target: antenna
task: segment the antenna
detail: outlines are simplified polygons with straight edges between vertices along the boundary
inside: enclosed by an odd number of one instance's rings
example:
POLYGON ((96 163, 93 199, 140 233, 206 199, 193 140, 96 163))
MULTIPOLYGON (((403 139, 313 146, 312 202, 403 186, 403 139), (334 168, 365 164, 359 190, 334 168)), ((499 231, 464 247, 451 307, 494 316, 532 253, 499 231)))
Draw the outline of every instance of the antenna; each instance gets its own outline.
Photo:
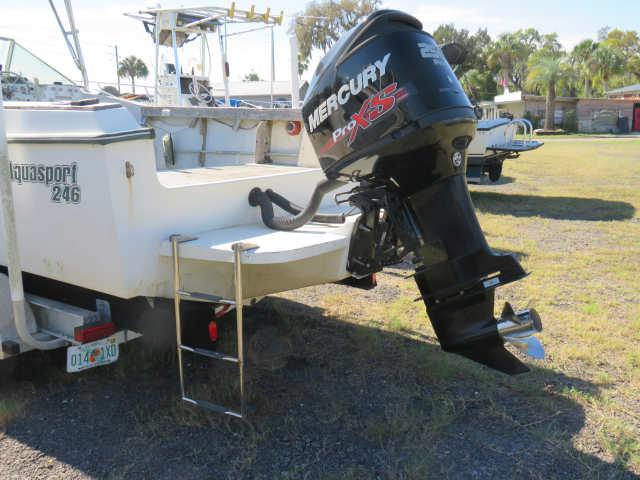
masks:
POLYGON ((82 53, 78 35, 78 31, 76 27, 73 13, 73 9, 71 4, 71 0, 64 0, 65 8, 69 25, 69 30, 66 30, 63 24, 53 1, 54 0, 49 0, 50 5, 71 55, 77 67, 80 71, 83 79, 84 88, 89 88, 89 83, 88 76, 82 53), (71 36, 73 41, 73 45, 68 37, 71 36))

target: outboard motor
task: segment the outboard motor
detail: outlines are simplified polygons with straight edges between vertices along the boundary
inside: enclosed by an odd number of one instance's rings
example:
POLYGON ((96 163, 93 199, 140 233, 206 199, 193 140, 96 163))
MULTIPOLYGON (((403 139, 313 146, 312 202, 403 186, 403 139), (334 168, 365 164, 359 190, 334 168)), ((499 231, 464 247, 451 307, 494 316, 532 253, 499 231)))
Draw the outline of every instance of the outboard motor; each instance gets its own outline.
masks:
POLYGON ((527 274, 512 255, 495 254, 488 246, 474 211, 465 180, 466 150, 476 131, 476 114, 440 48, 414 17, 398 11, 380 10, 341 37, 321 61, 309 86, 303 108, 304 123, 327 179, 319 184, 307 208, 290 210, 294 217, 274 218, 271 202, 277 199, 273 192, 251 191, 250 204, 262 206, 263 219, 271 228, 294 229, 312 219, 324 194, 348 182, 357 182, 356 188, 336 198, 359 208, 361 213, 352 237, 347 268, 355 278, 363 278, 413 253, 414 277, 442 348, 510 374, 528 371, 527 367, 503 347, 506 340, 535 356, 541 356, 541 345, 532 335, 542 327, 534 310, 515 312, 506 304, 501 319, 494 318, 494 289, 522 278, 527 274))

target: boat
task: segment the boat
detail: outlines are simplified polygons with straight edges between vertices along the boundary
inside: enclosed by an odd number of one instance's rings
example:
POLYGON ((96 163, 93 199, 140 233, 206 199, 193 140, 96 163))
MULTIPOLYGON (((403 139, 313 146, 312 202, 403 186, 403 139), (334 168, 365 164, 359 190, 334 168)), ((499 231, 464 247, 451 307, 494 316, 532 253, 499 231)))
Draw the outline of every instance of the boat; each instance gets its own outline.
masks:
POLYGON ((2 82, 2 93, 5 101, 38 101, 43 102, 80 100, 87 97, 87 93, 84 89, 11 38, 0 37, 0 78, 2 82))
POLYGON ((523 118, 515 119, 511 116, 494 119, 480 119, 477 125, 476 134, 469 146, 467 156, 467 182, 479 185, 485 175, 494 183, 500 180, 502 174, 503 162, 507 159, 514 159, 519 157, 521 153, 537 149, 542 146, 543 142, 533 139, 533 126, 528 120, 523 118), (522 129, 525 139, 515 139, 520 127, 522 129))
MULTIPOLYGON (((302 109, 233 107, 226 98, 223 106, 182 103, 181 93, 152 105, 107 97, 60 102, 8 101, 0 111, 0 154, 5 240, 0 247, 0 262, 8 267, 13 313, 0 324, 1 358, 33 349, 68 347, 68 372, 116 361, 117 344, 143 332, 128 323, 127 306, 143 302, 152 313, 157 300, 173 300, 182 399, 191 404, 236 417, 245 417, 243 309, 266 295, 323 283, 342 282, 361 288, 375 287, 375 273, 412 255, 421 298, 443 348, 509 374, 526 372, 527 366, 504 347, 506 341, 539 359, 543 350, 535 335, 542 327, 535 309, 514 310, 508 303, 499 318, 493 315, 494 290, 527 275, 513 255, 495 254, 484 240, 465 182, 465 156, 476 130, 476 116, 442 51, 415 18, 401 12, 381 9, 343 36, 322 60, 309 85, 302 109), (183 353, 188 352, 238 364, 242 406, 238 411, 187 395, 183 353), (182 343, 181 305, 191 301, 206 302, 223 311, 235 308, 238 352, 233 355, 182 343), (3 153, 2 124, 6 125, 7 150, 3 153), (27 318, 20 272, 24 272, 27 318), (97 300, 95 313, 87 307, 97 300), (76 297, 82 304, 67 304, 76 297)), ((170 38, 176 61, 174 88, 181 85, 177 40, 198 29, 198 35, 219 34, 226 18, 261 19, 262 24, 273 25, 278 17, 233 8, 226 10, 154 9, 150 32, 156 40, 170 38)))

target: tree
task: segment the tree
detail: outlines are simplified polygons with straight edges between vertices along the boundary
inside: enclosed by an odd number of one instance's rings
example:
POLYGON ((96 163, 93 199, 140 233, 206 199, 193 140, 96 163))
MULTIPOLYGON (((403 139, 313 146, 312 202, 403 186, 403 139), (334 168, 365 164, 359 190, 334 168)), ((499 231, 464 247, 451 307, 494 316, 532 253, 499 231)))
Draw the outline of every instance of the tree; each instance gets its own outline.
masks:
POLYGON ((623 31, 619 29, 614 29, 609 31, 606 37, 600 42, 605 46, 619 49, 625 57, 632 57, 640 54, 640 37, 636 31, 623 31))
POLYGON ((108 85, 104 87, 102 87, 102 89, 103 91, 113 96, 118 97, 120 94, 119 90, 115 87, 108 85))
POLYGON ((531 28, 524 30, 501 34, 495 42, 490 47, 487 58, 487 65, 497 71, 499 79, 499 84, 505 88, 510 84, 514 85, 516 89, 523 90, 524 82, 527 77, 528 59, 541 45, 543 38, 537 30, 531 28))
POLYGON ((627 62, 627 69, 629 73, 633 74, 636 78, 637 81, 640 81, 640 55, 632 59, 627 62))
POLYGON ((608 47, 616 49, 621 53, 625 61, 625 67, 624 69, 627 74, 624 80, 630 83, 635 80, 640 80, 640 37, 636 31, 624 31, 617 29, 613 29, 608 32, 607 36, 603 39, 602 44, 608 47))
POLYGON ((243 81, 246 82, 254 82, 261 81, 261 79, 257 73, 252 70, 252 71, 244 76, 243 81))
POLYGON ((135 78, 146 78, 149 74, 147 66, 142 60, 135 56, 131 55, 120 61, 117 72, 119 77, 127 77, 131 80, 132 90, 135 94, 135 78))
POLYGON ((458 68, 457 72, 461 75, 467 71, 473 69, 483 69, 486 65, 487 48, 491 43, 491 38, 486 29, 479 29, 474 35, 465 29, 457 29, 453 23, 440 25, 433 33, 433 37, 439 45, 454 42, 460 44, 467 53, 465 60, 458 68))
POLYGON ((460 82, 468 96, 472 102, 478 102, 484 100, 490 100, 497 94, 496 87, 492 72, 485 67, 484 69, 478 69, 474 68, 466 71, 460 77, 460 82))
POLYGON ((528 87, 540 90, 544 92, 546 96, 544 130, 554 130, 554 125, 555 109, 556 89, 559 81, 566 69, 566 58, 559 52, 554 52, 550 50, 541 49, 534 53, 531 57, 528 63, 529 71, 526 82, 528 87))
POLYGON ((554 32, 555 33, 545 34, 540 37, 539 44, 540 49, 552 54, 558 54, 562 52, 563 48, 561 44, 558 39, 558 34, 554 32))
POLYGON ((304 72, 308 67, 314 49, 319 49, 325 52, 339 39, 342 34, 355 26, 363 19, 374 11, 379 4, 381 0, 321 0, 309 3, 304 11, 296 16, 290 26, 290 32, 294 32, 297 38, 299 46, 299 73, 304 72))
POLYGON ((607 26, 605 26, 597 30, 597 37, 598 41, 602 41, 606 39, 608 35, 611 30, 611 27, 607 26))
POLYGON ((597 65, 594 54, 598 47, 598 43, 590 39, 586 39, 577 44, 572 51, 570 57, 570 61, 574 66, 576 72, 582 80, 584 85, 584 90, 583 92, 586 97, 591 97, 593 94, 593 79, 597 72, 597 65))
POLYGON ((495 41, 491 47, 489 54, 487 58, 488 65, 498 71, 499 85, 506 89, 512 80, 516 64, 522 56, 522 46, 512 33, 504 33, 495 41))
POLYGON ((457 66, 456 72, 465 91, 472 101, 478 101, 491 99, 496 95, 497 91, 494 80, 494 72, 487 67, 487 54, 492 41, 486 29, 478 29, 474 35, 465 29, 457 29, 453 23, 440 25, 433 33, 433 37, 439 45, 454 42, 460 44, 466 52, 466 57, 463 63, 457 66))
POLYGON ((599 78, 602 82, 603 88, 605 92, 609 90, 609 80, 615 75, 623 72, 624 68, 624 60, 619 50, 614 48, 603 45, 599 45, 594 54, 594 59, 596 66, 596 70, 599 78))

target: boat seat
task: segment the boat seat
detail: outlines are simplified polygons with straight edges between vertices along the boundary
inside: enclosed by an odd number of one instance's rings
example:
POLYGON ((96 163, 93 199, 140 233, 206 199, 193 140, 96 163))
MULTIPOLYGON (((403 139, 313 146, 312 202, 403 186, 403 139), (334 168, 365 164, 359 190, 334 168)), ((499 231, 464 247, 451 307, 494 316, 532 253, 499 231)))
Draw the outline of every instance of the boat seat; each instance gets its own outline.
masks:
MULTIPOLYGON (((348 248, 353 224, 358 216, 349 216, 344 224, 337 225, 317 224, 308 224, 294 231, 278 231, 270 229, 263 225, 246 225, 214 230, 193 235, 197 239, 180 244, 180 258, 193 260, 232 263, 234 259, 232 244, 239 242, 244 242, 259 245, 255 249, 245 252, 243 260, 244 264, 272 264, 285 263, 312 257, 338 250, 348 248)), ((172 257, 171 241, 167 238, 161 245, 161 256, 172 257)))

